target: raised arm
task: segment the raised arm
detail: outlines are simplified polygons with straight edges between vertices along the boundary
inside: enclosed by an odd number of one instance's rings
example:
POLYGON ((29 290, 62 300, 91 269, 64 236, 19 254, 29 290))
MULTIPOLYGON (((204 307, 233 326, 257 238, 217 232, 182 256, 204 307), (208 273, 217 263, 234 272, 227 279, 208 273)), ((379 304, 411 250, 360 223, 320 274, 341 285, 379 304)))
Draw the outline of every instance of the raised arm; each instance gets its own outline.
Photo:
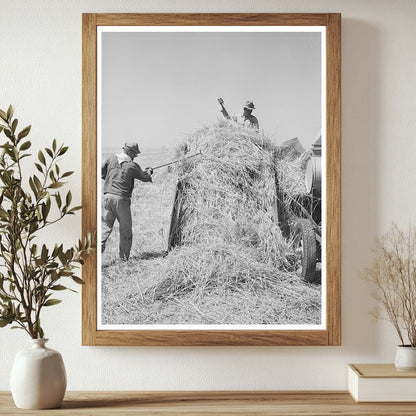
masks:
POLYGON ((225 118, 230 119, 231 119, 231 118, 226 109, 224 105, 224 102, 222 98, 219 98, 218 101, 221 107, 221 112, 225 118))

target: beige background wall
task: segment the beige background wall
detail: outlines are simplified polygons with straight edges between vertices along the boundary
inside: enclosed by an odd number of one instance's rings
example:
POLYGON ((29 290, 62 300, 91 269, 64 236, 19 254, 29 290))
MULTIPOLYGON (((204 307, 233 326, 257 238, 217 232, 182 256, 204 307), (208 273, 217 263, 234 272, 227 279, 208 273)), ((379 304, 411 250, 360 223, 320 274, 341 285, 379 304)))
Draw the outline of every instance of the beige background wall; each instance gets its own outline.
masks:
MULTIPOLYGON (((64 164, 77 171, 70 183, 76 198, 80 199, 81 165, 81 12, 342 12, 342 19, 342 308, 342 331, 343 343, 341 347, 127 347, 80 347, 81 296, 68 293, 62 304, 49 310, 44 319, 51 347, 62 352, 67 368, 69 389, 141 390, 282 389, 346 389, 346 364, 350 362, 392 362, 397 341, 391 327, 384 323, 375 321, 368 315, 373 306, 368 286, 359 278, 359 272, 369 261, 375 235, 386 230, 392 220, 403 226, 415 221, 416 90, 416 3, 412 0, 226 0, 156 0, 152 1, 80 0, 67 1, 39 0, 0 0, 0 109, 13 102, 23 124, 33 124, 31 136, 35 148, 49 144, 54 137, 70 145, 69 155, 64 164)), ((23 333, 3 328, 0 332, 0 390, 8 390, 8 379, 15 351, 26 347, 27 339, 23 333)), ((65 223, 57 237, 70 245, 80 234, 80 216, 65 223)), ((55 241, 55 233, 44 237, 49 241, 55 241)))

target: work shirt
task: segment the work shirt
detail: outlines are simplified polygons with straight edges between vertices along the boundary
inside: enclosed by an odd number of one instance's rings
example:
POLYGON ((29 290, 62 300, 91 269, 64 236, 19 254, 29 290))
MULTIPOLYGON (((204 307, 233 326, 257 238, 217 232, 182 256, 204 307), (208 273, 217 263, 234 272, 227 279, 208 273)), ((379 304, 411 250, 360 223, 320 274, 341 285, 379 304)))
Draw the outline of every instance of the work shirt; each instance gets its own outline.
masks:
POLYGON ((142 170, 140 166, 123 153, 118 155, 113 155, 106 159, 102 165, 102 177, 105 181, 104 186, 104 194, 109 193, 130 198, 134 187, 134 180, 137 179, 144 182, 152 182, 151 175, 142 170))
POLYGON ((246 127, 250 127, 256 129, 258 132, 259 128, 259 123, 257 118, 253 115, 244 116, 244 114, 242 114, 238 116, 235 116, 234 120, 238 123, 243 125, 246 127))

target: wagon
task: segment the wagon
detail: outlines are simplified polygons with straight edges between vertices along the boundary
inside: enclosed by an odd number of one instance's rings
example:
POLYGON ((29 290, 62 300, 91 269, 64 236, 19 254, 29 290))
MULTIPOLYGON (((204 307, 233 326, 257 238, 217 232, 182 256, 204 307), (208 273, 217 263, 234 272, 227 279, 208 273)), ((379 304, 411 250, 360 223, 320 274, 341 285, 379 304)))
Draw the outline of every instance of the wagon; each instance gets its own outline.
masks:
MULTIPOLYGON (((321 137, 319 137, 307 154, 305 177, 305 182, 307 193, 292 197, 289 206, 283 203, 285 196, 279 188, 278 180, 276 176, 276 195, 274 205, 275 221, 278 223, 284 237, 288 239, 294 247, 296 269, 300 268, 300 272, 302 279, 308 282, 315 282, 320 280, 320 270, 318 266, 321 262, 321 137)), ((168 243, 168 251, 182 244, 182 227, 186 216, 184 200, 185 202, 187 184, 184 179, 177 182, 171 216, 168 243)))

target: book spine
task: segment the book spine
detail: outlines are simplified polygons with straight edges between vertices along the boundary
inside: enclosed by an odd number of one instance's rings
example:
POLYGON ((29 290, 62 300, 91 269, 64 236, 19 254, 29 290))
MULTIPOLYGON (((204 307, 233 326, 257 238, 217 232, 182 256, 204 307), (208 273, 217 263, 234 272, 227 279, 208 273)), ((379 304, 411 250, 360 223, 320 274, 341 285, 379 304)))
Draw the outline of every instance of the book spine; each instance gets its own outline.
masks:
POLYGON ((359 401, 359 397, 358 393, 359 389, 358 390, 359 378, 358 376, 351 367, 348 367, 348 388, 349 392, 355 401, 357 402, 359 401))

